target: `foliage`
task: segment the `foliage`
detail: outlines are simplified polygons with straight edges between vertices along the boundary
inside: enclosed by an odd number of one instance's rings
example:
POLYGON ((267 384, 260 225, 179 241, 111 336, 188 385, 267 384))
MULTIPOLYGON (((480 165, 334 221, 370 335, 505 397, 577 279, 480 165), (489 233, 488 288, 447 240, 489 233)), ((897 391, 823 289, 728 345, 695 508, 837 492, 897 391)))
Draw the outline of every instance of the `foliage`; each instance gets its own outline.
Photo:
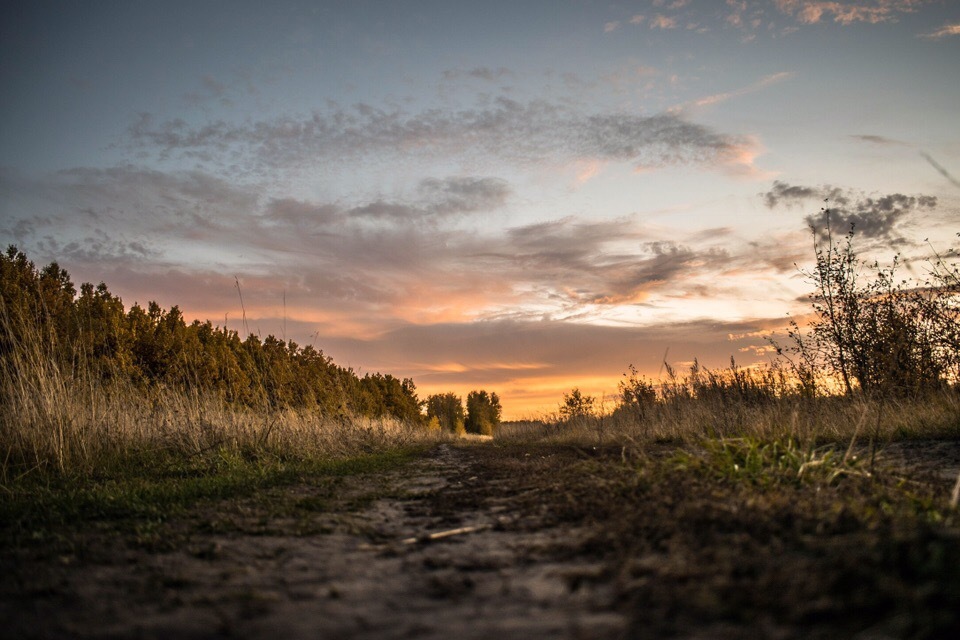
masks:
POLYGON ((750 436, 735 438, 706 438, 701 441, 702 453, 679 451, 673 458, 680 468, 691 468, 719 479, 762 486, 785 484, 798 484, 803 481, 825 483, 829 484, 844 475, 857 475, 866 477, 870 474, 860 468, 860 460, 848 449, 845 454, 832 445, 819 447, 803 446, 793 437, 768 440, 750 436))
POLYGON ((560 406, 559 412, 562 419, 567 422, 571 422, 588 418, 594 414, 595 397, 583 395, 579 388, 575 388, 568 393, 564 394, 563 402, 560 406))
POLYGON ((465 433, 466 415, 461 398, 452 392, 442 394, 436 394, 429 396, 426 403, 428 420, 436 419, 440 428, 453 433, 465 433))
POLYGON ((165 310, 152 301, 145 309, 136 304, 126 311, 121 300, 104 285, 82 284, 78 296, 67 272, 54 262, 40 270, 13 246, 0 259, 0 364, 8 377, 17 377, 23 364, 13 357, 32 344, 37 358, 48 360, 53 366, 104 381, 129 381, 142 390, 173 389, 198 395, 212 393, 231 403, 252 407, 307 409, 328 417, 343 419, 353 416, 376 418, 390 417, 415 423, 422 422, 419 401, 413 381, 382 374, 368 374, 360 379, 351 369, 338 366, 320 351, 269 335, 264 339, 252 334, 243 339, 237 332, 196 320, 188 325, 177 305, 165 310))
POLYGON ((830 211, 824 210, 825 226, 823 230, 812 229, 816 264, 811 271, 801 270, 815 288, 810 300, 814 318, 809 327, 803 329, 793 320, 787 333, 791 343, 784 347, 776 344, 779 353, 789 361, 802 388, 814 394, 831 378, 847 396, 857 392, 890 397, 917 397, 941 387, 958 369, 960 350, 957 340, 956 265, 947 266, 941 260, 924 286, 898 277, 899 255, 887 269, 877 263, 867 264, 857 256, 853 245, 854 231, 852 227, 842 243, 835 243, 830 226, 830 211))
POLYGON ((489 394, 484 390, 470 392, 467 397, 466 409, 467 411, 465 424, 466 432, 484 435, 493 435, 494 431, 499 425, 501 421, 502 407, 498 396, 495 392, 489 394))
POLYGON ((653 381, 639 375, 634 365, 630 364, 627 373, 623 374, 624 380, 619 381, 620 402, 618 410, 626 413, 638 420, 643 420, 652 409, 657 400, 657 391, 653 381))

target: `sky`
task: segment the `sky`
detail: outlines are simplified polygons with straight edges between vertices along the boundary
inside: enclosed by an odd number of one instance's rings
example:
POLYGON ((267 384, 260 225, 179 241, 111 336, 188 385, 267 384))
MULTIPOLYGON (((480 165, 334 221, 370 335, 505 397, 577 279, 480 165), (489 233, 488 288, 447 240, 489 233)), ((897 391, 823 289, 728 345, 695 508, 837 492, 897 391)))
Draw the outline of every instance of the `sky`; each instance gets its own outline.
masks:
POLYGON ((500 395, 508 420, 552 412, 570 388, 608 399, 629 365, 656 378, 665 361, 681 370, 695 359, 708 366, 770 362, 769 337, 809 311, 810 284, 798 269, 813 264, 811 224, 822 224, 821 207, 832 207, 835 230, 855 225, 857 250, 884 262, 901 253, 909 275, 921 276, 932 252, 956 246, 960 220, 960 3, 953 0, 589 0, 272 2, 43 2, 5 2, 0 10, 0 242, 15 245, 39 265, 57 260, 77 282, 103 282, 128 305, 153 301, 233 330, 270 334, 320 349, 344 367, 414 378, 420 395, 485 388, 500 395))

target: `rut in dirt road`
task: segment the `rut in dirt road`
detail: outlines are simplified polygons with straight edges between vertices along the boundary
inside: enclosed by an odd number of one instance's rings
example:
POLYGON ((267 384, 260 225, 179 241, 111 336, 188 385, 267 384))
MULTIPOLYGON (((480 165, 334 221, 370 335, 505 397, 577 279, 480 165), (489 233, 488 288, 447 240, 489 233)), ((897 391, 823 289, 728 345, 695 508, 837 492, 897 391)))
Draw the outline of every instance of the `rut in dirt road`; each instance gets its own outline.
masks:
MULTIPOLYGON (((275 520, 263 531, 264 504, 256 500, 223 508, 225 512, 197 514, 194 521, 170 525, 182 539, 182 547, 156 554, 130 545, 119 553, 107 548, 109 541, 95 541, 87 558, 28 577, 13 627, 23 637, 75 637, 416 638, 616 637, 626 623, 609 606, 610 592, 591 586, 601 569, 597 564, 575 560, 558 561, 551 549, 573 543, 574 532, 547 526, 548 514, 533 509, 540 487, 525 488, 523 467, 538 464, 527 459, 516 468, 505 468, 495 477, 477 465, 477 454, 491 445, 477 444, 466 446, 442 445, 402 471, 350 479, 336 491, 341 508, 316 514, 310 528, 320 534, 296 535, 305 523, 275 520), (358 511, 347 506, 371 495, 381 496, 358 511), (222 521, 230 521, 232 532, 204 533, 203 529, 223 529, 222 521)), ((285 488, 303 500, 311 499, 311 486, 285 488)))

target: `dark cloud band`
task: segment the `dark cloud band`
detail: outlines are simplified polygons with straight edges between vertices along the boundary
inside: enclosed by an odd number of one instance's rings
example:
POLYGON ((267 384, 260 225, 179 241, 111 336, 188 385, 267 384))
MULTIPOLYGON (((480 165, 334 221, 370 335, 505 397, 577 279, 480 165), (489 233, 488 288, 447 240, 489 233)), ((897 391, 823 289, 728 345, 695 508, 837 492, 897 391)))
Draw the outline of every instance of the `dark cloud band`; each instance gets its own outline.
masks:
POLYGON ((756 153, 756 143, 747 137, 722 134, 672 113, 647 116, 622 113, 588 114, 545 101, 519 102, 501 97, 486 107, 454 111, 434 109, 408 114, 398 110, 386 110, 363 104, 297 118, 290 117, 240 124, 217 121, 194 127, 181 119, 158 123, 146 113, 128 129, 128 144, 135 150, 153 152, 162 157, 176 153, 214 163, 220 158, 240 159, 250 171, 295 166, 303 163, 339 161, 346 157, 395 155, 405 157, 481 153, 512 161, 593 159, 626 162, 645 168, 682 164, 729 166, 748 164, 756 153))

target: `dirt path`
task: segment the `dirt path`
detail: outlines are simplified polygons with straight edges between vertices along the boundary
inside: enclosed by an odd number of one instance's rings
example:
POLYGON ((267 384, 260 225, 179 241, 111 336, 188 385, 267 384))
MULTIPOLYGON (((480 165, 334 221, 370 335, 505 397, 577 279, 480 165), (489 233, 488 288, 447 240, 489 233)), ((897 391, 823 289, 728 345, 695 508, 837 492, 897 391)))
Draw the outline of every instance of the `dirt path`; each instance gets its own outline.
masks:
MULTIPOLYGON (((275 518, 261 498, 228 505, 219 513, 198 513, 164 531, 177 543, 161 553, 119 540, 91 540, 82 559, 68 557, 22 578, 21 598, 7 601, 6 614, 14 618, 0 627, 18 637, 263 638, 567 638, 616 636, 626 623, 609 606, 610 592, 589 586, 600 565, 577 560, 557 561, 543 551, 571 542, 572 531, 548 527, 537 513, 518 513, 512 506, 516 485, 510 478, 481 478, 475 464, 476 446, 443 446, 405 470, 373 477, 351 477, 336 491, 337 508, 319 510, 308 518, 275 518), (466 530, 428 542, 423 536, 454 529, 466 530), (386 493, 360 509, 349 507, 386 493)), ((315 490, 308 485, 283 490, 307 505, 315 490)))
POLYGON ((76 552, 56 558, 33 550, 3 561, 0 574, 0 636, 23 638, 497 638, 613 638, 630 637, 735 638, 940 638, 960 635, 960 527, 947 504, 960 464, 960 441, 891 444, 877 456, 877 473, 844 475, 830 482, 798 482, 769 476, 741 481, 668 445, 650 447, 634 459, 618 446, 604 451, 549 445, 447 444, 395 471, 310 479, 243 498, 212 502, 156 526, 140 522, 125 530, 88 528, 71 541, 76 552))

